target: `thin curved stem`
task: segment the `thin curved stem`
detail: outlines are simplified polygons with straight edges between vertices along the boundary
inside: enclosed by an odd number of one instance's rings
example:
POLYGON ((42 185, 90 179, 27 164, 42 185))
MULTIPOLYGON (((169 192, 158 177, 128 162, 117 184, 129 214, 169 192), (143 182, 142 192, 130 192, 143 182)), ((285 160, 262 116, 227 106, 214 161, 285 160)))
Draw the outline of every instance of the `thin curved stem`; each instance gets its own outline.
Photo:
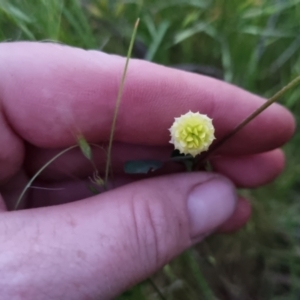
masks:
POLYGON ((34 181, 41 173, 47 167, 54 161, 61 156, 67 152, 77 147, 79 147, 78 145, 74 145, 62 151, 55 156, 51 159, 37 171, 24 188, 17 201, 15 205, 14 210, 16 210, 21 202, 21 201, 27 190, 31 185, 34 181))
POLYGON ((251 114, 240 123, 227 135, 214 144, 208 151, 199 156, 199 157, 196 168, 198 169, 205 160, 214 152, 243 128, 250 122, 254 119, 267 108, 272 104, 278 100, 284 93, 294 87, 298 84, 300 83, 300 76, 298 76, 274 95, 270 98, 260 107, 251 114))
POLYGON ((129 47, 128 51, 125 65, 119 89, 117 98, 116 105, 113 117, 112 126, 110 134, 107 156, 105 175, 105 185, 107 186, 108 179, 110 166, 111 164, 111 154, 112 146, 116 124, 116 122, 120 105, 124 87, 125 80, 127 72, 128 66, 132 51, 135 38, 136 35, 139 22, 139 19, 137 19, 134 28, 129 47))

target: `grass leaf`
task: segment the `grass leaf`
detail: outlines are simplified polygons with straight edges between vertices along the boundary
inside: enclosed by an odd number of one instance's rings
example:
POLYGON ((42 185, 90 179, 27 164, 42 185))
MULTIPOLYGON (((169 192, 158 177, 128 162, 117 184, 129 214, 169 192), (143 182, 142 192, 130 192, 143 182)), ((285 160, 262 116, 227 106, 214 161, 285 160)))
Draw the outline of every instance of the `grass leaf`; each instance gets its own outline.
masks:
POLYGON ((77 137, 77 141, 80 149, 83 154, 88 160, 92 161, 92 153, 91 148, 87 141, 86 140, 83 136, 84 135, 80 135, 77 137))
POLYGON ((112 125, 110 135, 108 149, 107 153, 107 157, 105 173, 105 184, 107 185, 110 167, 111 161, 111 157, 112 143, 114 138, 114 134, 117 118, 123 92, 124 85, 130 59, 133 47, 134 42, 136 35, 140 19, 137 19, 134 28, 129 47, 126 60, 121 82, 118 93, 115 109, 113 117, 112 125))
POLYGON ((145 59, 151 61, 152 61, 155 55, 158 50, 170 24, 168 21, 163 21, 159 26, 156 33, 155 37, 152 42, 147 52, 145 59))

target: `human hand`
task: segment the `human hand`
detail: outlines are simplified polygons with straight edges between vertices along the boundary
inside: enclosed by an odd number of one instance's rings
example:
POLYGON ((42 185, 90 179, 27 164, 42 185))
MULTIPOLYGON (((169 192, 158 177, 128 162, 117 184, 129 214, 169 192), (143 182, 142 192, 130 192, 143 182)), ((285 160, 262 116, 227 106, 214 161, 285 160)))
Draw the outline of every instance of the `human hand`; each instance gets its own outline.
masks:
MULTIPOLYGON (((32 189, 25 200, 24 207, 36 207, 28 210, 9 211, 19 194, 19 189, 41 166, 61 149, 75 144, 76 133, 80 131, 89 142, 107 145, 116 98, 125 61, 124 58, 95 51, 87 51, 48 43, 5 43, 0 45, 0 95, 1 103, 0 126, 0 167, 1 192, 4 199, 0 199, 0 283, 1 299, 111 299, 132 285, 146 278, 184 250, 213 232, 235 230, 245 223, 251 211, 246 201, 236 196, 235 187, 256 187, 273 180, 283 169, 285 155, 277 148, 288 141, 294 130, 294 122, 290 113, 275 103, 223 146, 211 160, 214 169, 223 175, 202 172, 192 173, 178 173, 173 165, 161 171, 164 175, 136 181, 122 172, 124 162, 131 159, 163 159, 169 157, 172 147, 169 143, 169 129, 174 118, 190 110, 207 114, 213 121, 218 139, 227 134, 243 119, 263 103, 263 99, 231 85, 209 78, 156 65, 145 61, 131 60, 117 122, 112 160, 116 182, 120 187, 90 198, 86 180, 93 170, 78 149, 66 154, 48 168, 34 185, 50 189, 32 189)), ((105 153, 96 148, 94 154, 97 167, 102 171, 105 164, 105 153)))

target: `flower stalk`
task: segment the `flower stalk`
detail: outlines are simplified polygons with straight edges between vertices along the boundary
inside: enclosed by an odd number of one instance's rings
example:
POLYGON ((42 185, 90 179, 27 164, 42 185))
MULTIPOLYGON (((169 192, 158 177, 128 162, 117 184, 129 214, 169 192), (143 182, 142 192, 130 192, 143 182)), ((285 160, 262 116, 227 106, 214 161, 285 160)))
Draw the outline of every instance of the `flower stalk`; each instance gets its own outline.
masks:
POLYGON ((247 117, 232 130, 229 134, 225 136, 214 144, 211 148, 197 159, 197 162, 196 169, 199 169, 212 153, 213 153, 218 149, 243 128, 250 122, 254 119, 267 108, 272 104, 277 101, 278 101, 280 97, 284 95, 287 91, 291 89, 300 83, 300 76, 298 76, 274 95, 270 98, 261 106, 251 114, 247 117))

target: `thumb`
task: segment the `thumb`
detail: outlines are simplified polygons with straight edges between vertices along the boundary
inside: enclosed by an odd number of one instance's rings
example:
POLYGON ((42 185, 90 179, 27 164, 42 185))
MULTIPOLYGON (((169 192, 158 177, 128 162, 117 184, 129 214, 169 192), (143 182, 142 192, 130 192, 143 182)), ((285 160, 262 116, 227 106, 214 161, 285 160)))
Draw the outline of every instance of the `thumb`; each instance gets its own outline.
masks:
POLYGON ((6 227, 5 239, 0 238, 0 265, 5 267, 1 272, 4 276, 0 283, 0 290, 5 291, 10 295, 15 291, 26 291, 27 299, 40 299, 48 295, 55 299, 61 299, 68 295, 67 299, 92 299, 96 297, 103 299, 110 299, 134 284, 146 278, 184 250, 214 231, 232 215, 236 206, 237 198, 233 184, 227 179, 217 174, 201 173, 173 175, 136 182, 85 200, 59 206, 22 211, 2 213, 3 224, 12 224, 6 227), (19 270, 18 280, 11 280, 16 277, 12 272, 17 265, 27 270, 19 270), (14 239, 7 238, 7 228, 14 239), (13 255, 13 259, 3 259, 13 255))

